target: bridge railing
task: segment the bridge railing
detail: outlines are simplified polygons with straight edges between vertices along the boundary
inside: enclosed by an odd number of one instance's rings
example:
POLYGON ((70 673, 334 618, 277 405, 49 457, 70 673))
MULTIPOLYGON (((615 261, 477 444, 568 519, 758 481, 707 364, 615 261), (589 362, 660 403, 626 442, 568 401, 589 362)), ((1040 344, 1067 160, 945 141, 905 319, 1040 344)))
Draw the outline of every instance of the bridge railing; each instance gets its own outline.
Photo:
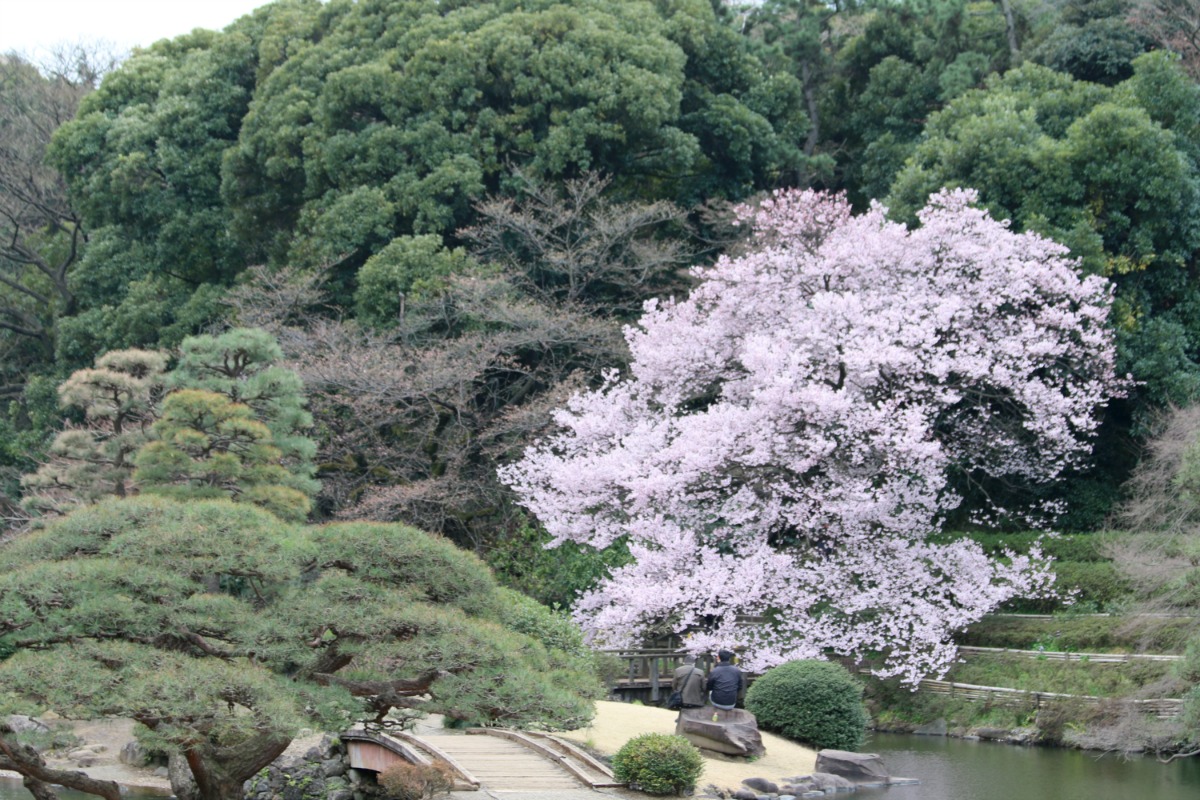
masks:
MULTIPOLYGON (((649 691, 649 701, 657 703, 670 694, 674 669, 683 664, 683 658, 688 654, 684 651, 668 648, 626 648, 599 650, 625 662, 620 676, 613 681, 610 690, 616 692, 624 690, 649 691)), ((699 656, 696 662, 697 668, 703 673, 707 673, 711 666, 711 657, 699 656)))

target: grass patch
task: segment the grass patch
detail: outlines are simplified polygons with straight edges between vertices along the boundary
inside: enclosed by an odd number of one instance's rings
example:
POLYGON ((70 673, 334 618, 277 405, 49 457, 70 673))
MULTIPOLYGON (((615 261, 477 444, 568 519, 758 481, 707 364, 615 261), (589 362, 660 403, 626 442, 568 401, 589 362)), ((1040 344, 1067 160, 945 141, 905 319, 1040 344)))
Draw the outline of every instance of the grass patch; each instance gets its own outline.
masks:
POLYGON ((957 642, 962 645, 1019 649, 1040 649, 1076 652, 1113 652, 1120 653, 1145 652, 1170 654, 1183 652, 1196 624, 1194 620, 1182 618, 1157 618, 1113 616, 1109 617, 1059 614, 1048 619, 1014 616, 988 616, 956 635, 957 642))
POLYGON ((980 726, 1014 728, 1032 724, 1037 712, 1032 700, 1027 703, 1008 704, 967 701, 947 695, 909 691, 894 680, 884 681, 867 676, 864 680, 866 686, 865 700, 872 717, 874 727, 881 730, 905 730, 941 719, 963 732, 967 729, 980 726))
POLYGON ((1084 662, 1045 660, 1009 655, 972 655, 953 667, 945 680, 961 683, 1034 691, 1116 698, 1129 695, 1146 686, 1157 683, 1166 678, 1173 665, 1161 662, 1138 661, 1122 664, 1097 664, 1084 662))

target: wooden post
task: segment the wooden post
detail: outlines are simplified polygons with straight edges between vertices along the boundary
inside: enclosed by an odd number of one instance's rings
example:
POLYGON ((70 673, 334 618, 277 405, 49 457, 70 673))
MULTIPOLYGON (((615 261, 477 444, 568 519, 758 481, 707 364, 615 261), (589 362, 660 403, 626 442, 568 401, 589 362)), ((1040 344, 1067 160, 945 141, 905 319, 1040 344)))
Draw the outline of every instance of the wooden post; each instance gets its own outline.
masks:
POLYGON ((648 667, 651 692, 650 697, 651 701, 657 703, 660 698, 659 669, 659 660, 657 656, 650 656, 648 667))

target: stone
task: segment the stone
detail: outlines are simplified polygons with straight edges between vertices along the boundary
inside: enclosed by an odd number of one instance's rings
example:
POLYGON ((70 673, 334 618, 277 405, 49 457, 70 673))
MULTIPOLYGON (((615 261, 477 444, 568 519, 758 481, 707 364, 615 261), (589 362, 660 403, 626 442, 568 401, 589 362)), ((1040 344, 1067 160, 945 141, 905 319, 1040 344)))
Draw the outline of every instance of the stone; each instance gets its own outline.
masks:
POLYGON ((836 774, 821 772, 814 772, 810 778, 815 788, 826 793, 852 792, 856 790, 856 784, 848 779, 836 774))
POLYGON ((779 794, 779 800, 796 800, 795 796, 790 794, 779 794))
POLYGON ((339 789, 327 795, 327 800, 353 800, 355 792, 349 789, 339 789))
POLYGON ((743 779, 742 784, 747 787, 761 793, 770 794, 779 794, 779 789, 778 785, 764 778, 758 777, 743 779))
POLYGON ((842 777, 857 785, 886 785, 889 775, 878 754, 863 753, 826 749, 819 752, 813 773, 828 773, 842 777))
POLYGON ((99 759, 98 755, 93 751, 85 749, 78 749, 68 753, 67 758, 78 766, 86 768, 95 765, 99 759))
POLYGON ((1010 731, 1004 728, 984 727, 976 728, 974 732, 979 739, 983 740, 1004 741, 1008 739, 1010 735, 1010 731))
POLYGON ((104 744, 96 743, 92 744, 85 745, 83 749, 86 749, 96 753, 103 753, 107 751, 108 747, 104 744))
POLYGON ((167 767, 157 767, 153 772, 154 775, 158 777, 167 778, 169 777, 169 771, 167 767))
POLYGON ((737 789, 732 796, 735 800, 757 800, 757 793, 747 789, 737 789))
POLYGON ((814 791, 806 792, 799 797, 806 798, 823 798, 826 794, 822 791, 814 791))
POLYGON ((124 745, 118 754, 118 761, 129 766, 140 767, 146 766, 147 760, 146 755, 140 743, 135 740, 131 740, 124 745))
POLYGON ((757 757, 764 755, 765 751, 754 715, 742 709, 717 712, 711 705, 696 709, 682 709, 676 724, 676 734, 683 736, 700 748, 731 755, 757 757))
POLYGON ((50 732, 50 727, 41 721, 25 715, 20 715, 14 714, 6 717, 5 722, 14 733, 43 732, 50 732))
POLYGON ((795 795, 800 795, 808 791, 813 791, 818 789, 816 784, 807 779, 791 783, 786 783, 782 785, 780 789, 781 793, 787 793, 795 795))
POLYGON ((948 726, 945 719, 938 719, 929 723, 915 727, 912 731, 914 735, 937 736, 945 737, 948 732, 948 726))

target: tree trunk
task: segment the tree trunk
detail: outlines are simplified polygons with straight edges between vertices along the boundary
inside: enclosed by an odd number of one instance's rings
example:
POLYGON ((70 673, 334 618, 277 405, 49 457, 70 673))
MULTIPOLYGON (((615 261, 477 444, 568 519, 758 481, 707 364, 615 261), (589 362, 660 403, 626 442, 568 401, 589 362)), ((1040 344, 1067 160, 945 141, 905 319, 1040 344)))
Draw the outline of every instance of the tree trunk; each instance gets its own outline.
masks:
POLYGON ((1015 22, 1011 0, 1000 0, 1000 4, 1005 18, 1006 32, 1011 58, 1011 66, 1015 67, 1020 64, 1021 58, 1017 36, 1015 22))
POLYGON ((189 768, 194 784, 189 785, 182 775, 176 777, 175 770, 171 770, 172 789, 178 797, 190 800, 243 800, 243 784, 282 754, 291 741, 290 737, 263 736, 231 747, 216 747, 206 743, 202 743, 184 751, 181 756, 189 768))
POLYGON ((815 81, 815 77, 809 62, 806 60, 801 63, 801 75, 804 95, 810 123, 810 127, 804 147, 805 155, 811 157, 819 141, 820 135, 820 120, 815 81))

